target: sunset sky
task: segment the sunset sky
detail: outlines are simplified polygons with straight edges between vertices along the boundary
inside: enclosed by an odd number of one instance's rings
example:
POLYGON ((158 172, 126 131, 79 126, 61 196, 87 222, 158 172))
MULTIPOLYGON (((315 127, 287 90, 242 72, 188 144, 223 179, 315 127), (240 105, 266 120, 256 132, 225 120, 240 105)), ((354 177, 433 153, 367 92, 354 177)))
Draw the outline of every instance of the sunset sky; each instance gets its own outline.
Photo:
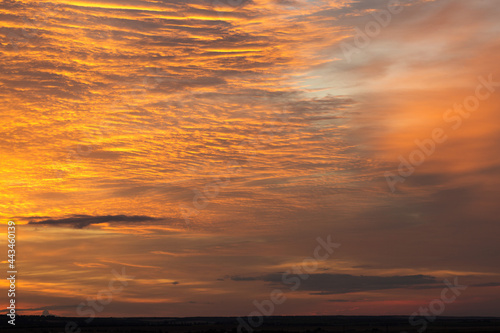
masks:
MULTIPOLYGON (((10 219, 17 223, 18 308, 25 314, 41 314, 44 308, 57 315, 78 316, 76 306, 107 288, 115 270, 134 277, 97 316, 243 316, 256 309, 253 302, 267 300, 272 289, 282 289, 288 299, 276 307, 274 315, 409 315, 441 296, 445 278, 468 287, 454 302, 447 304, 443 315, 500 316, 500 153, 500 20, 500 6, 493 0, 311 0, 56 0, 52 1, 13 0, 1 2, 0 133, 2 267, 6 268, 6 224, 10 219), (281 280, 282 274, 313 255, 319 239, 328 239, 341 245, 293 290, 281 280)), ((2 280, 0 294, 5 295, 8 284, 2 280)))

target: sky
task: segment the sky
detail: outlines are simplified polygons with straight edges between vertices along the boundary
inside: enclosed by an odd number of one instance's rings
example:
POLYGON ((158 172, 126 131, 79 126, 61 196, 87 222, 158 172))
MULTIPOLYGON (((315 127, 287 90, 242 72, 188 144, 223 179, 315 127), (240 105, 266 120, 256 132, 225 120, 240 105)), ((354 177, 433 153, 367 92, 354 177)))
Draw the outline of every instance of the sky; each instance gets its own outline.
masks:
MULTIPOLYGON (((0 94, 1 244, 6 247, 8 220, 17 222, 17 304, 21 314, 41 314, 43 309, 60 316, 78 316, 87 300, 101 297, 120 271, 129 278, 95 316, 245 316, 279 288, 287 299, 275 307, 273 315, 410 315, 440 298, 448 280, 468 287, 443 309, 442 315, 500 316, 499 222, 500 134, 499 6, 494 0, 416 0, 412 1, 298 0, 231 0, 39 1, 4 1, 0 8, 0 94), (321 259, 314 259, 319 240, 337 243, 334 251, 321 259), (301 281, 297 289, 282 279, 287 272, 301 281)), ((7 293, 7 280, 2 280, 0 293, 7 293)))

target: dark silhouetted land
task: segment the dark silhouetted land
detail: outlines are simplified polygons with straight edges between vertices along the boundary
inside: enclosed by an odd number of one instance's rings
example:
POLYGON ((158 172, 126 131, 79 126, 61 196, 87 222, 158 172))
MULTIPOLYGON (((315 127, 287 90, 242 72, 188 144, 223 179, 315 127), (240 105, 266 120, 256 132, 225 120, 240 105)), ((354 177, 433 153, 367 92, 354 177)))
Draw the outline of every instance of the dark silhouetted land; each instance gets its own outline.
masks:
MULTIPOLYGON (((90 323, 86 323, 86 318, 72 318, 48 316, 17 316, 15 328, 8 324, 6 318, 0 323, 0 330, 32 333, 43 332, 121 332, 126 333, 141 332, 168 333, 177 332, 195 333, 244 332, 325 332, 416 332, 422 326, 410 326, 407 316, 280 316, 266 317, 262 325, 255 328, 243 328, 235 317, 202 317, 180 318, 94 318, 90 323)), ((500 318, 488 317, 438 317, 434 322, 430 322, 424 333, 465 333, 500 332, 500 318)))

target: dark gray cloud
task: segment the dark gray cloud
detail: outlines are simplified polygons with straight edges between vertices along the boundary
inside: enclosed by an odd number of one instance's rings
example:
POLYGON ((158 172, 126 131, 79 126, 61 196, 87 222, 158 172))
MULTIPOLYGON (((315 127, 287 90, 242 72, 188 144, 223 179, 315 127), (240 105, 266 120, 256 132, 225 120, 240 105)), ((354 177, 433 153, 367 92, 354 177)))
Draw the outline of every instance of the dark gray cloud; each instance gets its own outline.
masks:
POLYGON ((311 295, 318 295, 341 294, 366 291, 405 288, 412 288, 420 286, 432 286, 440 282, 435 277, 423 275, 389 276, 358 276, 347 274, 331 274, 327 273, 306 275, 302 276, 295 274, 290 274, 274 273, 258 277, 247 277, 233 276, 230 280, 237 281, 252 281, 259 280, 285 286, 289 288, 298 285, 300 290, 307 291, 311 291, 311 295))
POLYGON ((112 222, 128 222, 126 223, 135 222, 137 223, 144 222, 158 221, 163 219, 146 216, 138 215, 139 216, 116 215, 99 216, 79 215, 75 215, 69 218, 55 219, 50 219, 39 221, 30 221, 29 224, 42 225, 56 226, 65 225, 72 225, 76 228, 83 228, 93 224, 98 224, 112 222))

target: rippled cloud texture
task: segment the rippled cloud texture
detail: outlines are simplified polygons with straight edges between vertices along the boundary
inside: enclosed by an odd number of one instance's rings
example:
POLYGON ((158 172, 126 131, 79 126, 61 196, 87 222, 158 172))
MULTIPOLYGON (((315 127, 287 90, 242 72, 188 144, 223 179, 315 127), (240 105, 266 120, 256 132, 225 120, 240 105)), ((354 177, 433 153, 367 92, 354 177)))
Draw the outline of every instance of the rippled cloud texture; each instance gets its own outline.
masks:
POLYGON ((13 218, 18 224, 19 303, 26 313, 40 314, 42 308, 59 315, 76 315, 74 306, 106 287, 114 269, 125 267, 134 280, 105 309, 102 316, 158 316, 243 315, 253 310, 252 300, 266 299, 282 273, 313 254, 316 237, 329 235, 343 245, 297 290, 287 294, 287 301, 276 309, 275 315, 316 314, 409 314, 439 296, 445 278, 457 277, 470 287, 454 303, 446 306, 446 315, 499 315, 499 226, 500 135, 499 6, 495 1, 429 0, 392 2, 334 0, 162 1, 60 1, 4 1, 1 6, 0 104, 1 200, 2 224, 13 218), (392 190, 387 183, 386 173, 398 175, 401 159, 409 160, 418 142, 427 140, 438 127, 447 138, 392 190), (490 80, 489 93, 472 112, 459 111, 467 97, 475 94, 481 80, 490 80), (378 31, 366 31, 382 12, 398 8, 378 31), (345 45, 356 49, 346 54, 345 45))

